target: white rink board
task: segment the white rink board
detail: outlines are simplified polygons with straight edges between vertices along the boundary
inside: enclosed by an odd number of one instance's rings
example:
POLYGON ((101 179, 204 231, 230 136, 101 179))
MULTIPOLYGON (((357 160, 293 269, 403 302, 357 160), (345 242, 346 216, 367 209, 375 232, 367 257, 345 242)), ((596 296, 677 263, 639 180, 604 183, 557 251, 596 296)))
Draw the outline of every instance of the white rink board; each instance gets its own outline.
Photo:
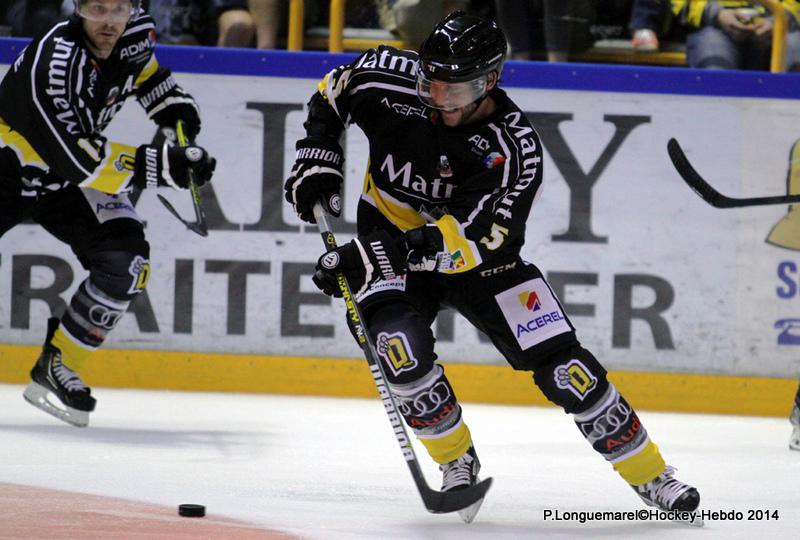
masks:
MULTIPOLYGON (((666 154, 666 141, 674 135, 697 168, 717 189, 730 196, 784 195, 789 149, 799 136, 800 106, 789 100, 523 89, 513 88, 508 92, 532 118, 545 143, 545 182, 530 218, 524 256, 552 277, 572 279, 561 298, 578 329, 579 339, 610 369, 793 377, 797 372, 798 345, 778 345, 777 320, 799 319, 800 252, 765 244, 766 235, 787 212, 785 205, 722 211, 705 204, 679 179, 666 154), (577 161, 578 172, 589 174, 615 135, 622 141, 591 189, 590 218, 571 210, 570 195, 583 182, 573 167, 571 185, 562 171, 570 155, 553 156, 558 132, 577 161), (605 239, 593 242, 553 240, 571 227, 576 231, 605 239)), ((179 73, 176 78, 199 101, 203 112, 203 130, 198 140, 219 160, 212 188, 231 230, 213 230, 205 240, 187 231, 147 192, 136 208, 146 221, 153 270, 148 292, 153 314, 145 326, 129 312, 108 340, 106 347, 300 356, 358 357, 359 353, 345 325, 343 306, 317 292, 306 272, 297 284, 299 262, 307 273, 323 249, 316 228, 298 229, 300 223, 282 199, 282 184, 292 164, 294 142, 301 134, 305 114, 300 110, 315 88, 316 80, 179 73), (178 308, 179 332, 174 328, 176 264, 193 277, 193 306, 178 308), (186 329, 187 313, 191 312, 191 332, 186 329)), ((35 264, 30 274, 19 269, 26 256, 51 256, 62 260, 73 270, 60 297, 66 302, 85 274, 69 249, 37 226, 25 224, 0 238, 0 343, 40 344, 49 312, 48 303, 12 295, 12 280, 29 288, 50 288, 56 277, 52 269, 35 264)), ((440 358, 453 362, 503 363, 503 359, 458 317, 454 327, 438 328, 440 358)), ((366 161, 366 141, 356 127, 347 134, 346 220, 352 221, 366 161)), ((154 129, 133 99, 111 124, 109 139, 134 144, 149 141, 154 129)), ((192 215, 188 193, 163 192, 187 217, 192 215)))

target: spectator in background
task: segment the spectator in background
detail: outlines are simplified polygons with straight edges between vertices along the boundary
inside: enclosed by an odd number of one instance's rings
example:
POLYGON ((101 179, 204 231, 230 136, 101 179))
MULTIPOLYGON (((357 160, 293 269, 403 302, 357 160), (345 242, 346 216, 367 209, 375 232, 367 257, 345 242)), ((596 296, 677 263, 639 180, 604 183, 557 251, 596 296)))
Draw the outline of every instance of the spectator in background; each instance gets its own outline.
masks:
POLYGON ((412 49, 416 49, 429 34, 432 29, 443 17, 452 12, 460 10, 467 11, 470 4, 469 0, 373 0, 379 16, 380 22, 382 27, 393 32, 401 39, 407 42, 412 49))
MULTIPOLYGON (((717 69, 769 70, 774 21, 768 10, 762 6, 754 3, 732 0, 722 0, 715 2, 704 0, 672 0, 672 10, 679 22, 694 29, 687 37, 687 61, 690 67, 717 69)), ((788 17, 788 33, 786 39, 786 71, 800 71, 800 4, 795 0, 781 0, 788 17)))
POLYGON ((155 20, 159 42, 169 44, 187 44, 214 45, 224 47, 252 47, 256 33, 256 25, 248 9, 248 0, 151 0, 144 2, 145 8, 155 20))
POLYGON ((508 37, 513 59, 533 59, 536 51, 541 51, 543 43, 548 62, 566 62, 570 53, 578 53, 586 50, 594 43, 590 30, 596 18, 595 2, 591 0, 495 0, 498 21, 508 37))
POLYGON ((255 25, 256 36, 256 40, 255 44, 258 49, 275 49, 277 45, 277 37, 286 9, 286 0, 248 0, 249 10, 255 25))
POLYGON ((59 19, 63 18, 62 5, 62 0, 8 0, 2 2, 3 22, 11 28, 11 35, 19 37, 32 37, 52 27, 59 19))
POLYGON ((654 52, 660 50, 659 35, 663 31, 670 12, 670 0, 634 0, 632 8, 629 26, 632 38, 632 46, 635 51, 642 52, 654 52))
POLYGON ((527 0, 521 1, 495 0, 495 4, 498 25, 502 28, 507 37, 510 51, 510 58, 516 60, 533 60, 537 52, 544 51, 544 23, 543 0, 527 0))

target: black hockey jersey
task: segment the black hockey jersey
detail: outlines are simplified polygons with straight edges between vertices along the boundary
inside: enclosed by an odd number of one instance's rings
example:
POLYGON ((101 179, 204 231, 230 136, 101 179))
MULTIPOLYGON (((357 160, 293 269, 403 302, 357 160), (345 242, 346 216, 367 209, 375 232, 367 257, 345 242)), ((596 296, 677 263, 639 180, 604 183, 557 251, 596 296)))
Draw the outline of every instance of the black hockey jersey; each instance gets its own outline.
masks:
POLYGON ((38 39, 31 42, 16 59, 0 86, 0 176, 20 178, 31 191, 56 188, 66 182, 110 193, 130 190, 136 147, 107 141, 101 134, 129 96, 135 94, 146 110, 175 83, 168 71, 159 67, 154 55, 155 29, 151 18, 143 13, 131 18, 109 58, 102 60, 95 59, 86 47, 80 19, 76 16, 58 24, 38 39))
POLYGON ((355 122, 365 133, 369 141, 369 163, 358 211, 358 232, 364 234, 376 227, 389 227, 394 234, 434 222, 441 231, 450 260, 449 267, 439 270, 449 274, 469 271, 492 259, 516 259, 524 242, 525 228, 534 197, 542 181, 542 150, 539 137, 519 108, 498 88, 490 93, 497 106, 496 111, 484 120, 454 128, 445 127, 439 120, 437 111, 422 104, 416 93, 417 53, 382 46, 365 52, 352 63, 334 69, 318 84, 318 90, 345 126, 355 122))

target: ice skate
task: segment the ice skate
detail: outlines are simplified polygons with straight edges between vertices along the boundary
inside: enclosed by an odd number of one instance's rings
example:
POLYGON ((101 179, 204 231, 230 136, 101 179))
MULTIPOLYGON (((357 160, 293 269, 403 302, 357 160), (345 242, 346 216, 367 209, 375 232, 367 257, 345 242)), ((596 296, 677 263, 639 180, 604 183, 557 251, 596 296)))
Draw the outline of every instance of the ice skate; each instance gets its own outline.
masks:
POLYGON ((790 420, 792 424, 793 428, 789 443, 789 449, 794 450, 800 451, 800 408, 796 403, 793 408, 790 420))
POLYGON ((83 382, 78 375, 62 363, 61 352, 58 348, 50 344, 59 323, 58 319, 52 318, 48 322, 48 329, 47 338, 41 354, 31 371, 31 381, 24 391, 23 395, 26 401, 45 412, 65 422, 78 427, 87 427, 89 419, 89 413, 94 410, 96 401, 90 394, 91 390, 83 382))
MULTIPOLYGON (((471 445, 467 452, 457 459, 438 467, 443 474, 442 491, 454 491, 466 488, 479 482, 478 474, 480 470, 480 462, 475 451, 474 446, 471 445)), ((482 498, 468 507, 458 511, 458 514, 465 523, 471 523, 477 514, 482 504, 483 500, 482 498)))
MULTIPOLYGON (((684 511, 689 512, 694 511, 699 507, 700 495, 695 488, 674 478, 675 467, 667 466, 663 473, 648 483, 632 487, 646 504, 664 511, 684 511)), ((705 523, 698 517, 693 520, 685 521, 691 525, 701 527, 705 523)))

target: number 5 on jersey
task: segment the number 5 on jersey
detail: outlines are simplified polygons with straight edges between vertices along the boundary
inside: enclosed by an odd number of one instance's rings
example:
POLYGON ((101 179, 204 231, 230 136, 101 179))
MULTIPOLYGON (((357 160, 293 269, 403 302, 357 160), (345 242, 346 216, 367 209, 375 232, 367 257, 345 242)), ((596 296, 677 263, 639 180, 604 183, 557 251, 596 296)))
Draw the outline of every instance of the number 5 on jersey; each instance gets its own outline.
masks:
POLYGON ((493 222, 490 233, 490 238, 484 237, 480 240, 489 250, 496 250, 502 245, 509 232, 508 228, 500 226, 493 222))

